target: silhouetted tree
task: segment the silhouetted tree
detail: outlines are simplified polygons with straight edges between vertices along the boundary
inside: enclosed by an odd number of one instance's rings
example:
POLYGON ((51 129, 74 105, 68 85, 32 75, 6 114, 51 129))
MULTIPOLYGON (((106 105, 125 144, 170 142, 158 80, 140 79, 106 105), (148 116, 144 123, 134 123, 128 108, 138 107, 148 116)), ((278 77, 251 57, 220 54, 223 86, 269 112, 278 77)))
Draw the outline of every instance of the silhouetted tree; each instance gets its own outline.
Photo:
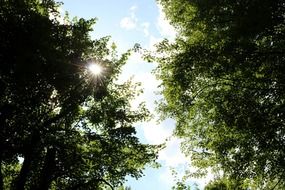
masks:
POLYGON ((98 189, 105 185, 111 188, 118 186, 123 182, 126 174, 136 178, 141 176, 145 164, 155 162, 157 147, 141 144, 135 134, 134 123, 148 118, 148 112, 142 104, 136 111, 131 110, 130 101, 136 94, 135 85, 130 81, 123 84, 113 83, 120 72, 121 66, 125 63, 130 51, 117 58, 115 50, 107 48, 108 37, 97 40, 91 40, 89 35, 95 20, 75 19, 71 21, 66 17, 61 19, 57 9, 59 5, 51 0, 25 0, 21 1, 13 0, 5 0, 0 2, 0 151, 0 189, 37 189, 41 190, 50 189, 98 189), (87 68, 91 61, 95 61, 103 67, 103 72, 96 76, 89 72, 87 68))

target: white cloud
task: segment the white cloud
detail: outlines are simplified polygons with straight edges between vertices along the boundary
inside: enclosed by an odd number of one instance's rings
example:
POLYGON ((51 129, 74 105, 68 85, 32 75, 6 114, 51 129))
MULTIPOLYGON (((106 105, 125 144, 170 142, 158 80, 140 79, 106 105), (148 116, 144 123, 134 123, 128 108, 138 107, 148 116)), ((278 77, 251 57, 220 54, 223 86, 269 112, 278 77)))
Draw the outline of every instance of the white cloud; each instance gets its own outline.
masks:
POLYGON ((163 183, 170 187, 174 186, 175 184, 175 179, 173 175, 172 176, 172 172, 168 167, 164 172, 159 175, 159 180, 163 183))
POLYGON ((120 27, 126 29, 126 30, 130 30, 136 28, 136 20, 131 17, 124 17, 120 22, 120 27))
POLYGON ((161 97, 155 94, 155 93, 158 89, 158 87, 160 83, 156 78, 151 72, 152 68, 153 70, 155 66, 156 65, 151 63, 145 62, 142 58, 140 53, 132 53, 132 54, 129 58, 127 64, 123 65, 122 72, 119 77, 117 81, 118 83, 122 83, 126 81, 132 77, 134 82, 138 82, 141 83, 141 88, 145 91, 133 100, 131 101, 131 105, 133 109, 136 109, 138 105, 142 102, 146 102, 146 105, 148 109, 152 112, 154 112, 155 106, 154 101, 161 97))
POLYGON ((135 64, 140 64, 145 61, 143 60, 140 53, 136 52, 134 53, 132 53, 128 60, 128 63, 135 64))
POLYGON ((148 37, 149 35, 149 29, 150 23, 148 22, 143 22, 141 25, 145 36, 148 37))
POLYGON ((120 27, 127 30, 131 30, 136 28, 137 26, 138 19, 137 18, 135 14, 136 9, 137 11, 137 6, 133 6, 129 9, 130 13, 129 12, 130 16, 129 17, 125 17, 121 19, 120 23, 120 27))
POLYGON ((165 162, 166 166, 171 167, 177 167, 180 165, 184 165, 188 163, 189 159, 188 160, 182 152, 181 153, 180 146, 181 140, 177 138, 171 138, 166 144, 166 148, 159 153, 159 160, 160 160, 165 162))
POLYGON ((132 30, 136 29, 138 31, 143 32, 145 37, 148 37, 150 33, 149 31, 150 23, 148 22, 139 22, 139 20, 136 15, 136 10, 137 12, 138 7, 134 5, 135 6, 130 7, 129 12, 129 16, 122 18, 120 22, 120 27, 127 30, 132 30))
MULTIPOLYGON (((163 163, 168 168, 165 172, 160 175, 160 178, 163 182, 172 186, 174 185, 176 181, 181 181, 187 170, 191 170, 189 171, 194 172, 198 169, 191 165, 191 159, 186 157, 181 151, 180 146, 182 140, 175 137, 171 137, 166 143, 166 148, 159 153, 159 156, 158 161, 163 163), (177 174, 173 175, 172 170, 173 169, 174 169, 176 173, 177 174)), ((191 184, 196 183, 200 189, 204 189, 204 187, 208 184, 210 180, 214 179, 214 175, 212 174, 210 169, 208 169, 208 174, 205 176, 201 178, 190 178, 186 180, 186 184, 191 184)))
MULTIPOLYGON (((183 178, 183 177, 185 174, 186 168, 187 170, 187 166, 186 164, 184 165, 178 165, 180 166, 173 168, 175 167, 168 167, 167 165, 164 171, 164 172, 159 175, 159 179, 165 184, 166 184, 170 187, 171 187, 175 186, 176 182, 180 181, 181 183, 183 178)), ((186 180, 185 182, 186 184, 190 184, 191 182, 191 180, 186 180)))
POLYGON ((135 11, 137 10, 137 6, 135 5, 133 5, 130 9, 130 11, 134 12, 135 11))
MULTIPOLYGON (((161 182, 165 184, 166 184, 170 187, 174 186, 176 182, 181 181, 183 181, 184 172, 186 171, 186 168, 182 168, 184 167, 176 169, 175 167, 175 170, 176 174, 174 174, 171 168, 168 168, 163 171, 164 172, 159 175, 159 180, 163 181, 161 182)), ((209 174, 203 178, 195 178, 185 179, 187 180, 183 182, 191 186, 195 183, 196 184, 197 184, 199 189, 204 189, 207 184, 212 180, 214 179, 214 176, 211 174, 209 174)))
MULTIPOLYGON (((131 54, 126 64, 123 66, 122 71, 119 77, 118 81, 121 82, 127 81, 129 78, 135 75, 136 79, 136 81, 144 82, 147 76, 144 77, 143 75, 145 74, 147 75, 151 75, 151 71, 154 67, 155 66, 151 63, 146 63, 142 58, 140 53, 135 52, 131 54), (150 67, 152 68, 149 68, 150 67)), ((149 87, 148 85, 147 87, 149 87)))
POLYGON ((169 40, 173 40, 175 38, 176 34, 176 32, 174 28, 169 22, 166 18, 165 13, 163 11, 162 6, 158 4, 159 15, 157 19, 157 26, 159 31, 162 36, 168 38, 169 40))
POLYGON ((196 182, 201 189, 205 189, 204 188, 210 181, 214 179, 214 175, 212 174, 210 170, 208 170, 208 174, 203 178, 195 179, 191 179, 196 182))
POLYGON ((149 43, 147 48, 151 51, 155 51, 156 49, 155 45, 157 44, 163 40, 163 38, 159 38, 155 37, 152 35, 149 37, 149 43))
POLYGON ((147 140, 149 144, 159 144, 164 143, 166 139, 170 137, 172 134, 173 128, 171 128, 171 127, 156 123, 156 121, 152 120, 152 121, 145 123, 142 124, 142 126, 144 134, 145 139, 147 140))

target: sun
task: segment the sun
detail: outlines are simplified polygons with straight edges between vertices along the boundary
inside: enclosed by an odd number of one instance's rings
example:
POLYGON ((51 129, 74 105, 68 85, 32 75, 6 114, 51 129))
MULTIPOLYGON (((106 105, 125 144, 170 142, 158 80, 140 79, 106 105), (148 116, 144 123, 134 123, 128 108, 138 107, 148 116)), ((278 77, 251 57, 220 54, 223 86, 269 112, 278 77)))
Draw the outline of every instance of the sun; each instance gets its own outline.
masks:
POLYGON ((102 68, 100 65, 92 63, 92 64, 89 65, 88 68, 90 72, 94 75, 100 75, 101 74, 103 69, 102 68))

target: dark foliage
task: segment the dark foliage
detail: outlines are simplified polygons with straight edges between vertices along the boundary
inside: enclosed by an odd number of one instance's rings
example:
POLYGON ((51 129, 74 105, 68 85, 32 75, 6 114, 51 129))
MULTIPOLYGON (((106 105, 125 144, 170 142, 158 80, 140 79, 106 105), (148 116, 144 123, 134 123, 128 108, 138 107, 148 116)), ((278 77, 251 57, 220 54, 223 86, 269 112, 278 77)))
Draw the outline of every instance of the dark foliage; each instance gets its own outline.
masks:
POLYGON ((59 5, 50 0, 37 0, 29 1, 5 0, 0 2, 0 151, 0 189, 37 189, 41 190, 50 189, 99 189, 105 187, 119 186, 127 174, 137 178, 142 175, 142 170, 146 163, 155 162, 157 147, 141 144, 135 136, 135 130, 133 123, 147 119, 148 111, 142 106, 135 111, 131 110, 129 100, 134 97, 135 85, 130 82, 120 85, 114 83, 121 67, 125 63, 130 51, 118 58, 114 50, 107 48, 108 37, 97 40, 91 40, 89 34, 95 21, 82 19, 70 21, 67 17, 62 19, 57 11, 59 5), (94 76, 86 69, 91 60, 99 62, 105 70, 100 76, 94 76))

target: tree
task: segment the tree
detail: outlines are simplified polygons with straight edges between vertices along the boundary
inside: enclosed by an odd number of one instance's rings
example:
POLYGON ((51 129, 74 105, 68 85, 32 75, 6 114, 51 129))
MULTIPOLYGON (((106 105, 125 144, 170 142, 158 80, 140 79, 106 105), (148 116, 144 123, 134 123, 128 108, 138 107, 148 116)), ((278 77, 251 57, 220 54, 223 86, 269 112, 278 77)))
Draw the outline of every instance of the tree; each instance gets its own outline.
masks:
POLYGON ((122 186, 117 189, 119 190, 131 190, 131 187, 125 186, 127 187, 122 186))
POLYGON ((173 190, 191 190, 190 186, 189 186, 182 182, 176 182, 175 186, 172 187, 173 190))
POLYGON ((159 0, 168 18, 178 31, 179 35, 173 44, 166 40, 158 45, 157 54, 147 57, 155 60, 160 63, 155 73, 162 82, 164 99, 160 104, 159 108, 164 117, 173 117, 177 122, 176 135, 184 139, 182 147, 184 152, 191 157, 192 164, 200 168, 200 174, 206 173, 204 169, 210 167, 216 171, 223 171, 227 178, 251 185, 256 184, 263 188, 275 187, 275 183, 284 187, 285 161, 284 137, 285 131, 284 121, 285 83, 285 53, 284 44, 285 24, 284 17, 285 9, 284 2, 280 0, 273 1, 269 0, 250 0, 235 1, 221 0, 217 1, 203 0, 159 0))
POLYGON ((110 50, 107 46, 109 37, 92 41, 89 35, 95 20, 75 19, 71 22, 67 16, 62 20, 58 19, 60 16, 56 8, 60 5, 51 0, 35 0, 31 1, 5 0, 0 2, 0 128, 0 189, 15 189, 19 190, 30 189, 99 189, 106 187, 112 189, 116 186, 120 186, 127 174, 136 178, 141 177, 143 168, 146 164, 155 162, 158 146, 153 146, 141 144, 135 134, 134 122, 148 119, 148 113, 143 104, 136 110, 131 109, 130 101, 137 94, 136 85, 130 81, 123 84, 115 83, 121 67, 126 61, 130 51, 118 57, 114 45, 110 50), (100 75, 92 75, 87 68, 91 62, 96 62, 104 68, 100 75))
POLYGON ((205 190, 223 190, 240 189, 246 189, 241 186, 240 187, 238 183, 237 185, 234 181, 231 181, 225 178, 219 178, 214 180, 213 180, 208 183, 205 187, 205 190))

